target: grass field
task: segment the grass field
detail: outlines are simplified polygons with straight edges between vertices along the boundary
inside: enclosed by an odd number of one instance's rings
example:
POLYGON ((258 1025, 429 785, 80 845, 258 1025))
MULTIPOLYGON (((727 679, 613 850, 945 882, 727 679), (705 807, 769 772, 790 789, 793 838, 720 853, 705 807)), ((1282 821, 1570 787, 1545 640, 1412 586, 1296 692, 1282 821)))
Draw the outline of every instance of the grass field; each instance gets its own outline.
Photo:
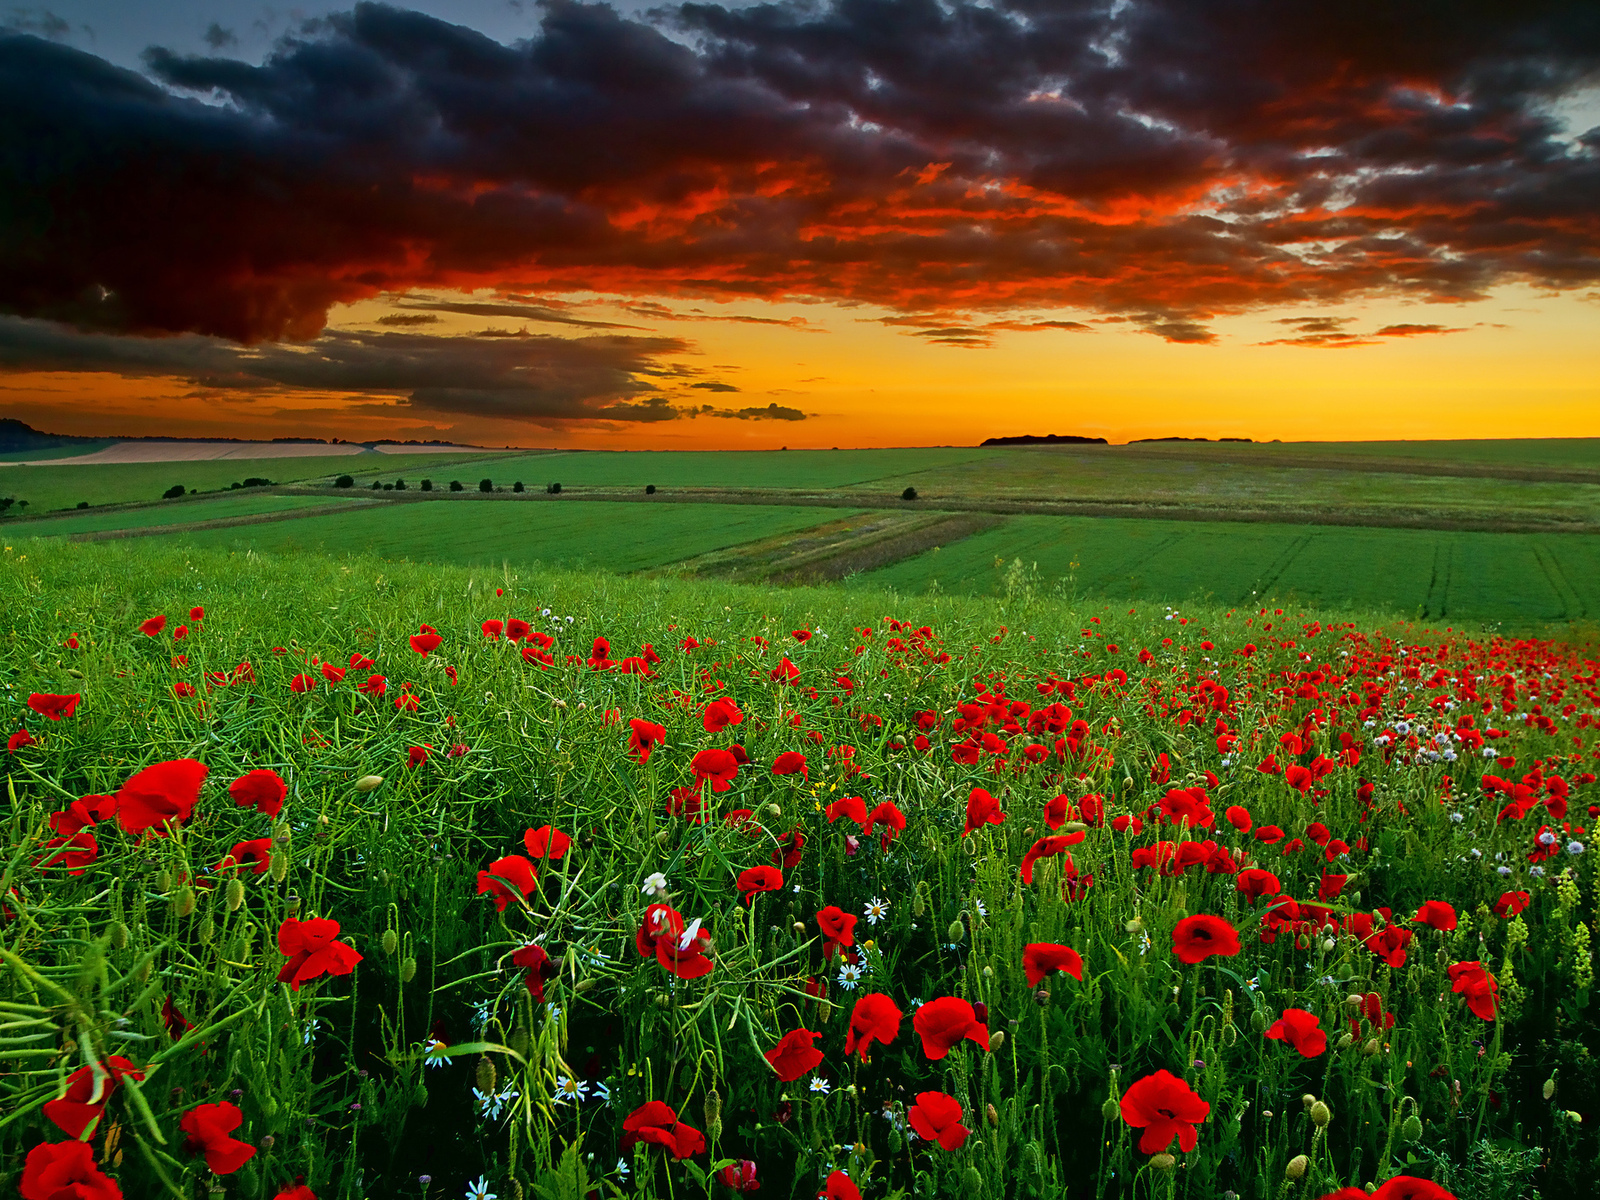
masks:
MULTIPOLYGON (((304 553, 237 555, 165 537, 82 545, 46 539, 0 550, 0 736, 8 737, 0 909, 0 1192, 33 1200, 455 1200, 723 1200, 735 1196, 985 1200, 1570 1200, 1590 1194, 1600 1148, 1595 975, 1600 668, 1596 647, 1419 627, 1365 612, 1152 604, 765 587, 514 567, 489 571, 304 553), (502 637, 507 616, 530 624, 523 647, 502 637)), ((578 505, 485 503, 483 517, 558 521, 578 505)), ((417 520, 452 505, 395 505, 382 513, 417 520)), ((594 504, 645 521, 654 508, 594 504)))
POLYGON ((1008 569, 1017 558, 1034 578, 1017 580, 1045 593, 1178 600, 1204 598, 1231 605, 1274 597, 1327 606, 1379 607, 1440 619, 1503 620, 1517 624, 1592 619, 1600 615, 1600 535, 1470 533, 1239 523, 1021 516, 959 542, 852 578, 852 586, 895 589, 919 595, 931 589, 981 595, 1004 594, 1008 569))
POLYGON ((30 515, 62 509, 73 509, 81 500, 97 506, 115 503, 159 501, 165 491, 177 484, 202 492, 222 490, 249 477, 265 478, 280 483, 309 479, 324 480, 372 464, 371 470, 383 472, 385 478, 412 476, 418 478, 459 463, 461 455, 381 455, 374 453, 334 458, 305 457, 112 464, 89 466, 28 466, 0 468, 0 495, 28 501, 30 515))
POLYGON ((332 554, 370 553, 387 559, 458 566, 588 566, 622 573, 658 567, 713 550, 803 529, 843 516, 838 509, 682 504, 653 506, 576 501, 553 503, 477 502, 411 502, 364 509, 345 515, 314 516, 271 524, 166 535, 194 545, 279 551, 300 550, 332 554))
POLYGON ((152 528, 281 512, 328 504, 331 500, 318 496, 291 496, 250 491, 181 502, 168 502, 155 509, 120 507, 98 513, 91 510, 82 513, 17 524, 11 527, 12 536, 66 536, 74 534, 152 528))

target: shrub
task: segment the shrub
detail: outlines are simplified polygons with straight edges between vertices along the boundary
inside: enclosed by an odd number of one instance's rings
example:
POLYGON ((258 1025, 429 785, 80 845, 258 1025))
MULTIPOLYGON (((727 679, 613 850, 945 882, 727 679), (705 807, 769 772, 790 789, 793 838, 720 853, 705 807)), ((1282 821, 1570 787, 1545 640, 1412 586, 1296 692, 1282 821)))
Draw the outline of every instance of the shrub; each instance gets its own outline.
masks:
POLYGON ((516 481, 513 485, 512 489, 514 493, 523 493, 525 490, 524 484, 520 481, 516 481))
POLYGON ((391 491, 395 489, 395 485, 386 483, 382 485, 382 490, 391 491))
POLYGON ((170 499, 185 496, 187 489, 185 485, 174 485, 163 493, 163 499, 170 499))
POLYGON ((80 501, 76 506, 77 509, 88 509, 91 504, 87 501, 80 501))
POLYGON ((902 500, 911 501, 918 499, 918 494, 915 488, 909 486, 904 489, 901 495, 902 500))
POLYGON ((552 483, 547 486, 546 490, 547 494, 556 495, 561 494, 562 486, 560 483, 552 483))
POLYGON ((243 487, 247 488, 256 487, 271 486, 273 481, 269 479, 261 477, 248 477, 243 482, 243 487))
POLYGON ((648 485, 645 489, 645 494, 650 495, 655 495, 657 490, 655 485, 648 485))
POLYGON ((431 492, 433 489, 432 481, 428 479, 423 479, 420 484, 420 490, 424 492, 431 492))
POLYGON ((452 492, 461 492, 463 489, 463 484, 459 481, 452 481, 449 485, 449 490, 452 492))
POLYGON ((230 490, 240 490, 243 485, 237 481, 235 481, 229 485, 230 490))
POLYGON ((396 491, 406 490, 407 486, 403 479, 397 479, 394 486, 396 491))
POLYGON ((372 484, 371 487, 372 490, 379 490, 383 487, 380 481, 375 480, 372 484))
POLYGON ((337 488, 349 488, 353 487, 354 483, 353 477, 347 474, 337 476, 333 486, 337 488))
POLYGON ((485 478, 480 481, 479 488, 480 492, 485 493, 491 493, 495 490, 491 479, 485 478))

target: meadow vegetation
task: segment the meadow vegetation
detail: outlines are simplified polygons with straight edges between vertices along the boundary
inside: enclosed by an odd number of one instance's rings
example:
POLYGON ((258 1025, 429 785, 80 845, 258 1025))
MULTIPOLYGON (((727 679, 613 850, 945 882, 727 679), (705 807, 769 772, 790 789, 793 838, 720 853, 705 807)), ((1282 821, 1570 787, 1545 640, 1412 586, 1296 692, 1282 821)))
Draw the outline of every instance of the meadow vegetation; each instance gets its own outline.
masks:
POLYGON ((112 543, 11 542, 0 555, 7 859, 0 885, 0 1186, 31 1200, 233 1194, 248 1198, 704 1196, 938 1196, 1436 1200, 1588 1194, 1600 1161, 1592 955, 1599 664, 1594 647, 1290 607, 1060 601, 1021 587, 997 597, 920 596, 222 551, 144 540, 112 543))

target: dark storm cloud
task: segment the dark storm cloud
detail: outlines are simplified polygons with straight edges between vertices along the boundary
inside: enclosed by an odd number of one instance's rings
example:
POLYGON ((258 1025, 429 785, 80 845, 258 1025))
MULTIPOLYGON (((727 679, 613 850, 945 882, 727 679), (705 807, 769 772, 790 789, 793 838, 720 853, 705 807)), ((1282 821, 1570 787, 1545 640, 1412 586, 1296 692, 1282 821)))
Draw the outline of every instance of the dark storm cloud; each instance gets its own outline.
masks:
MULTIPOLYGON (((852 0, 657 10, 681 42, 602 6, 551 0, 537 35, 512 47, 429 17, 369 3, 302 27, 261 64, 150 51, 148 78, 35 36, 0 34, 0 310, 116 332, 209 334, 247 341, 316 337, 332 303, 412 288, 483 287, 714 297, 808 297, 967 313, 1067 305, 1119 316, 1168 341, 1208 344, 1212 314, 1376 296, 1469 301, 1512 279, 1565 290, 1600 283, 1600 130, 1570 139, 1546 110, 1600 70, 1600 6, 1589 0, 1465 0, 1452 6, 1360 0, 1334 6, 1259 0, 852 0)), ((963 332, 918 331, 929 342, 988 344, 979 321, 963 332)))

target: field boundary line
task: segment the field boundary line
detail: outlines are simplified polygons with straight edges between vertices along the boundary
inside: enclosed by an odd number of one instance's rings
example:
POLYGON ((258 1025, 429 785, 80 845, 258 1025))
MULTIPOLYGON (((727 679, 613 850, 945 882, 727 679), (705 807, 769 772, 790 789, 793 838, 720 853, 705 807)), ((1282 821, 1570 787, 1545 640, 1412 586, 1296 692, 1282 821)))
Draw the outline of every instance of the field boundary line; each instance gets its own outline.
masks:
POLYGON ((374 506, 378 501, 338 501, 327 505, 195 522, 139 527, 121 530, 90 531, 73 534, 44 536, 62 536, 71 542, 89 542, 155 536, 270 523, 306 517, 330 515, 374 506))

